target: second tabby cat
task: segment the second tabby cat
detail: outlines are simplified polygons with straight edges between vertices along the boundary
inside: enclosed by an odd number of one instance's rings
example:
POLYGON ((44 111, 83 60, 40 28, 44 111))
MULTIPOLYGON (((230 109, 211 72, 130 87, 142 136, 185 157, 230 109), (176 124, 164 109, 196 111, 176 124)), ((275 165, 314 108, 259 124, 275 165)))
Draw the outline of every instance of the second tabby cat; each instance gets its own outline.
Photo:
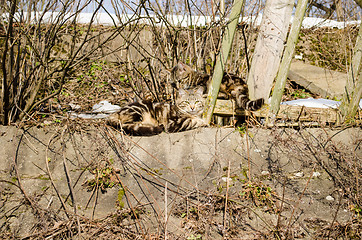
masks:
POLYGON ((204 105, 203 93, 204 89, 201 86, 200 88, 185 90, 181 88, 178 92, 178 96, 175 104, 163 103, 155 103, 149 100, 144 100, 132 103, 121 108, 119 112, 111 114, 108 118, 108 124, 122 129, 127 133, 133 135, 153 135, 161 133, 162 131, 171 132, 176 132, 189 130, 205 126, 207 126, 201 117, 203 111, 204 105))
MULTIPOLYGON (((227 99, 235 99, 238 108, 255 111, 261 108, 264 103, 264 99, 262 98, 255 100, 250 100, 248 93, 248 87, 242 78, 238 77, 234 75, 225 73, 222 80, 219 93, 218 98, 227 99)), ((211 81, 211 76, 198 72, 194 70, 189 66, 183 63, 179 62, 171 71, 171 78, 172 86, 176 88, 182 87, 183 88, 190 88, 199 86, 203 86, 207 90, 211 81)))

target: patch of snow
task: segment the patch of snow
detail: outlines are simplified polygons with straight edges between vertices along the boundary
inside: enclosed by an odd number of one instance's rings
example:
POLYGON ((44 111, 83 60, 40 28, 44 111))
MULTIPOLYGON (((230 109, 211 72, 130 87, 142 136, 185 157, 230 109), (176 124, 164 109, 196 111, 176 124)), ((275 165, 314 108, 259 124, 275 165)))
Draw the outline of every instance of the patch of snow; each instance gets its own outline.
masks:
POLYGON ((303 172, 299 172, 294 174, 295 177, 299 177, 300 178, 304 176, 304 173, 303 172))
MULTIPOLYGON (((281 103, 282 105, 301 106, 309 107, 314 108, 338 108, 340 104, 340 101, 336 101, 327 99, 319 98, 321 99, 308 98, 306 99, 300 99, 282 102, 281 103)), ((362 98, 359 103, 359 106, 362 110, 362 98)))
POLYGON ((111 104, 111 103, 106 100, 103 100, 96 104, 92 107, 92 112, 95 113, 113 113, 118 111, 122 108, 120 106, 111 104))
MULTIPOLYGON (((91 13, 81 13, 76 16, 73 13, 51 12, 41 13, 43 12, 30 12, 30 18, 33 23, 54 23, 58 17, 68 21, 73 21, 75 17, 77 23, 87 24, 93 21, 94 24, 105 25, 111 26, 129 23, 140 24, 157 25, 159 26, 165 24, 165 20, 174 26, 188 27, 189 26, 208 26, 212 23, 216 23, 221 21, 228 22, 229 18, 222 19, 218 17, 206 16, 199 16, 195 15, 191 16, 185 15, 168 15, 160 17, 161 16, 149 14, 149 16, 145 15, 127 14, 122 14, 118 16, 115 14, 109 14, 104 12, 100 12, 95 14, 91 13)), ((341 29, 349 25, 355 25, 360 24, 360 21, 355 21, 337 22, 339 21, 310 17, 305 17, 302 23, 302 28, 323 27, 328 27, 341 29)), ((239 22, 244 22, 251 25, 260 26, 262 19, 262 14, 255 16, 240 17, 239 22)), ((15 14, 17 20, 23 19, 27 19, 27 12, 15 14)), ((5 19, 9 19, 9 14, 6 13, 1 16, 5 19)), ((290 24, 293 20, 293 16, 290 21, 290 24)))
POLYGON ((341 102, 332 100, 324 99, 320 99, 308 98, 306 99, 300 99, 283 102, 281 102, 281 104, 286 105, 297 106, 301 106, 317 108, 338 108, 341 102))
POLYGON ((81 113, 77 114, 79 113, 71 113, 70 116, 70 118, 74 118, 89 119, 103 119, 108 117, 110 115, 108 114, 101 114, 103 113, 97 114, 93 114, 81 113))
POLYGON ((316 177, 318 177, 322 174, 318 172, 313 172, 313 175, 311 176, 316 177))
POLYGON ((106 100, 103 100, 96 104, 92 107, 92 113, 70 113, 70 118, 74 118, 91 119, 103 119, 108 117, 110 113, 118 112, 121 108, 120 106, 111 104, 111 103, 106 100))
MULTIPOLYGON (((355 25, 360 24, 360 21, 351 21, 341 22, 333 20, 319 18, 311 17, 305 17, 302 23, 302 28, 306 28, 306 29, 314 27, 326 27, 342 29, 346 27, 348 25, 355 25)), ((291 23, 293 19, 293 17, 292 16, 291 23)))

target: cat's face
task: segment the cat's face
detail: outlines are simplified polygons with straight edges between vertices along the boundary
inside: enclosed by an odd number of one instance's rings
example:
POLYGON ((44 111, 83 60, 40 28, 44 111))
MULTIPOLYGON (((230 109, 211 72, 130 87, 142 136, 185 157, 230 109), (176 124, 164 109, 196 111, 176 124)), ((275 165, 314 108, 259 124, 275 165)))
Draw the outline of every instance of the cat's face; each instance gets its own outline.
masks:
POLYGON ((177 88, 180 87, 179 85, 184 88, 190 86, 191 83, 189 82, 191 81, 190 77, 192 73, 194 70, 189 66, 181 62, 180 62, 172 69, 171 74, 171 79, 173 83, 177 85, 177 88))
POLYGON ((203 112, 204 108, 204 104, 203 91, 204 91, 203 87, 199 87, 199 88, 190 89, 184 90, 186 89, 179 89, 178 96, 176 100, 176 104, 178 108, 178 109, 181 113, 190 115, 201 116, 203 112))

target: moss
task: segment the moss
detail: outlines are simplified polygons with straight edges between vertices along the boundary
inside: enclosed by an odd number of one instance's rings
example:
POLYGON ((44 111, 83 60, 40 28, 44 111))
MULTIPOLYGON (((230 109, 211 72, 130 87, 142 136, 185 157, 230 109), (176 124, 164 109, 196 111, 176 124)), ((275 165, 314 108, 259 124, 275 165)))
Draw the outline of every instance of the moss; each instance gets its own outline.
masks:
POLYGON ((37 178, 37 179, 42 180, 50 180, 50 178, 46 175, 39 175, 37 178))
POLYGON ((122 210, 124 207, 124 203, 123 198, 125 194, 125 190, 122 188, 121 187, 118 191, 117 200, 117 205, 120 210, 122 210))

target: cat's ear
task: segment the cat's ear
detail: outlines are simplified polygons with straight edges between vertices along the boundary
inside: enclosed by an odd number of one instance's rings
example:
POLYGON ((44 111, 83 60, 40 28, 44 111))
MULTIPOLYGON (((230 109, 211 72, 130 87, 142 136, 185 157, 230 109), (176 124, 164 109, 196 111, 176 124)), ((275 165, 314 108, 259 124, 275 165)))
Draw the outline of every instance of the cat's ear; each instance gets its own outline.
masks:
POLYGON ((137 95, 136 94, 133 98, 133 102, 141 102, 141 98, 137 95))
POLYGON ((164 69, 168 72, 171 73, 176 71, 180 72, 184 72, 186 71, 188 66, 185 64, 179 61, 177 64, 172 67, 172 69, 164 69))
POLYGON ((201 87, 198 87, 195 91, 196 94, 201 95, 204 93, 204 87, 200 86, 201 87))
POLYGON ((186 95, 187 93, 187 91, 182 88, 181 87, 178 91, 178 93, 180 97, 186 95))
POLYGON ((177 65, 177 68, 180 73, 182 73, 190 70, 191 67, 187 65, 182 62, 179 61, 177 65))
POLYGON ((186 71, 186 68, 184 63, 180 62, 177 63, 177 70, 178 68, 179 72, 182 72, 186 71))

